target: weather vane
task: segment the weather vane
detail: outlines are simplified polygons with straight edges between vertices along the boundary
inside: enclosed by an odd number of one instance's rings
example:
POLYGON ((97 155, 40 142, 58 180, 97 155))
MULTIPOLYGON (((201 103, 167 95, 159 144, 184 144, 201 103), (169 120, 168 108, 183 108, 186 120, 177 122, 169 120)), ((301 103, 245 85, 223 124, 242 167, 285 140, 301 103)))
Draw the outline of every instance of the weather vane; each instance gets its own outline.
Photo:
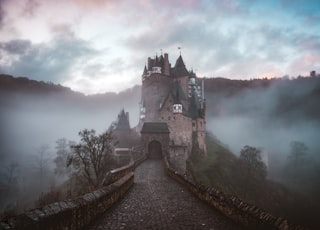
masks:
POLYGON ((181 49, 182 49, 179 45, 178 49, 181 56, 181 49))
POLYGON ((160 50, 161 52, 161 56, 162 54, 162 48, 160 50))

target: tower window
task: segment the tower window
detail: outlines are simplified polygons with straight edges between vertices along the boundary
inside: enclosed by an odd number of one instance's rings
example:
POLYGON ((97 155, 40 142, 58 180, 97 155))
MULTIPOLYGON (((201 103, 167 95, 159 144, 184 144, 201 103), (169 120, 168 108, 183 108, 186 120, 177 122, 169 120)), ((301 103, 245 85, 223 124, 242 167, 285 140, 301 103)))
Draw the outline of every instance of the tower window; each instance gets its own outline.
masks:
POLYGON ((173 113, 178 114, 178 113, 182 113, 182 104, 174 104, 173 107, 173 113))

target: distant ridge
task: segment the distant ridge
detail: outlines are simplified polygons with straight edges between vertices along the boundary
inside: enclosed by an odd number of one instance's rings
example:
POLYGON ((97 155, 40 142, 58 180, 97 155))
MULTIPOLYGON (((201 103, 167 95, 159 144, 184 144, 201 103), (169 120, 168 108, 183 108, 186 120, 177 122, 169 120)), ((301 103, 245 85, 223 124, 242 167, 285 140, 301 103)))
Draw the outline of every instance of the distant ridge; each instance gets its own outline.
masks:
POLYGON ((75 92, 70 89, 70 88, 62 86, 63 85, 57 84, 59 85, 49 82, 47 82, 32 80, 26 77, 14 77, 9 75, 1 74, 0 75, 0 90, 7 91, 14 91, 27 92, 29 91, 34 93, 51 92, 75 92))
MULTIPOLYGON (((63 86, 59 84, 55 84, 51 82, 48 82, 33 80, 26 77, 15 77, 10 75, 4 74, 0 74, 0 91, 5 92, 17 93, 46 94, 56 93, 63 94, 67 94, 76 95, 80 97, 85 97, 83 93, 74 91, 68 87, 63 86)), ((111 97, 119 95, 130 94, 130 92, 140 91, 140 86, 136 85, 131 88, 129 88, 118 93, 110 92, 101 93, 97 94, 93 94, 86 96, 86 97, 90 97, 99 98, 107 96, 107 97, 111 97)))

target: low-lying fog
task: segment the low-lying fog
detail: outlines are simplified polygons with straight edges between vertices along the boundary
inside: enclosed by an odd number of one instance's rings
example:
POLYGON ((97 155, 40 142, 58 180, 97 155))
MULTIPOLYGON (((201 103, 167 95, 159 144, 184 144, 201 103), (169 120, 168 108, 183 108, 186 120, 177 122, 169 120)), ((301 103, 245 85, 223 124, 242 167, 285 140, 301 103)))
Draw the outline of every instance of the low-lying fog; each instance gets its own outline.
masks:
MULTIPOLYGON (((43 192, 58 184, 59 180, 53 173, 53 160, 56 154, 55 143, 58 139, 63 138, 74 141, 79 141, 78 132, 85 128, 94 129, 99 133, 107 129, 123 108, 130 113, 130 123, 132 128, 138 121, 140 93, 140 87, 135 88, 119 95, 79 97, 75 96, 51 95, 44 96, 24 95, 13 94, 0 99, 1 105, 0 120, 1 124, 0 143, 0 187, 5 188, 16 186, 10 196, 0 197, 0 212, 7 208, 18 203, 26 207, 43 192), (38 178, 42 177, 39 171, 41 164, 46 166, 45 181, 39 182, 38 178)), ((301 141, 308 147, 308 157, 318 164, 320 148, 319 95, 314 93, 314 84, 302 85, 297 88, 283 86, 281 82, 280 86, 276 84, 268 88, 263 88, 243 90, 231 95, 225 95, 221 93, 206 93, 207 101, 207 130, 211 132, 237 156, 243 146, 248 145, 263 149, 269 169, 268 175, 271 179, 281 181, 281 172, 288 158, 291 141, 301 141)))
POLYGON ((304 143, 307 148, 307 154, 306 158, 310 159, 319 166, 320 156, 320 109, 319 105, 320 89, 320 79, 311 79, 283 80, 278 80, 274 82, 268 87, 257 87, 244 89, 231 94, 221 93, 207 93, 208 106, 207 113, 207 129, 209 130, 236 155, 239 155, 241 149, 246 145, 261 148, 269 168, 268 176, 275 180, 280 180, 279 175, 279 170, 283 170, 283 166, 286 164, 291 148, 290 144, 294 141, 298 141, 304 143), (211 102, 213 106, 209 107, 211 102))
POLYGON ((2 95, 1 101, 0 123, 1 121, 0 144, 0 213, 5 209, 9 209, 16 205, 21 205, 20 209, 30 206, 34 200, 38 198, 41 193, 47 191, 50 187, 55 186, 61 182, 58 177, 54 175, 53 170, 55 166, 53 160, 56 155, 56 141, 61 138, 65 138, 72 141, 79 141, 78 132, 86 128, 96 130, 98 134, 108 129, 112 122, 117 120, 117 116, 121 109, 125 108, 130 114, 130 123, 132 127, 137 124, 138 119, 140 91, 134 91, 108 97, 98 96, 77 97, 73 98, 68 96, 54 95, 44 95, 16 94, 2 95), (40 181, 41 177, 45 178, 40 181))

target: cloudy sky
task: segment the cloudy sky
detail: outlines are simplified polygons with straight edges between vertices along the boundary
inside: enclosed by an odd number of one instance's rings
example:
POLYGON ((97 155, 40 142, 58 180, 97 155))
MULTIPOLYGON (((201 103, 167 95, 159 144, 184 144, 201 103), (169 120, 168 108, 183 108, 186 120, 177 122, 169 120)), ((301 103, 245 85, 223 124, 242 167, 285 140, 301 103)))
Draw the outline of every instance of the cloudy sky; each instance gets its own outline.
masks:
POLYGON ((266 1, 250 0, 237 1, 233 0, 120 0, 0 0, 0 72, 16 76, 26 76, 33 79, 58 83, 88 94, 110 91, 119 91, 140 83, 141 74, 147 57, 165 52, 169 53, 169 60, 173 65, 179 54, 177 47, 182 47, 182 55, 188 69, 193 68, 200 77, 215 77, 220 76, 235 79, 248 79, 258 77, 291 76, 308 75, 311 69, 320 72, 320 0, 270 0, 266 1))

